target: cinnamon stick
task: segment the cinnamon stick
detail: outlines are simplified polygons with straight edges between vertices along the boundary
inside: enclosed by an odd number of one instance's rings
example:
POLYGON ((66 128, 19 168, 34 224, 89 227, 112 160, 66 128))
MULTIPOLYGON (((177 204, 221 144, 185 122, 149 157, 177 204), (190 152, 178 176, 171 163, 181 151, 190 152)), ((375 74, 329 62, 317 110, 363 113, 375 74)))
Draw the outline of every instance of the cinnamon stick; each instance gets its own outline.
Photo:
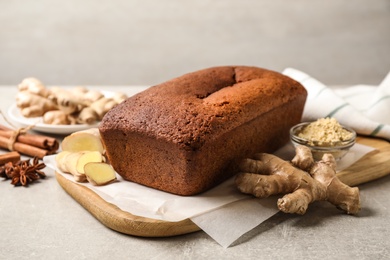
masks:
MULTIPOLYGON (((45 156, 54 153, 54 152, 37 147, 36 147, 26 144, 18 142, 15 142, 13 146, 14 151, 33 157, 37 157, 41 159, 45 156)), ((8 149, 8 144, 9 140, 7 138, 0 136, 0 147, 6 149, 8 149)))
MULTIPOLYGON (((16 141, 22 143, 33 146, 37 147, 51 151, 55 151, 59 149, 59 145, 58 141, 54 138, 41 135, 23 134, 17 137, 16 141)), ((2 130, 0 125, 0 136, 3 137, 7 138, 11 138, 12 134, 13 134, 12 130, 2 130)))
POLYGON ((1 154, 0 157, 0 166, 5 164, 9 162, 16 163, 19 161, 20 161, 20 154, 17 152, 15 151, 4 154, 1 154))
MULTIPOLYGON (((42 135, 29 134, 25 133, 27 134, 22 134, 17 137, 13 146, 13 150, 26 155, 33 157, 37 157, 41 159, 45 156, 51 154, 55 153, 58 149, 59 145, 58 141, 54 138, 42 135)), ((8 150, 9 140, 13 133, 13 130, 2 125, 0 125, 0 147, 8 150)))

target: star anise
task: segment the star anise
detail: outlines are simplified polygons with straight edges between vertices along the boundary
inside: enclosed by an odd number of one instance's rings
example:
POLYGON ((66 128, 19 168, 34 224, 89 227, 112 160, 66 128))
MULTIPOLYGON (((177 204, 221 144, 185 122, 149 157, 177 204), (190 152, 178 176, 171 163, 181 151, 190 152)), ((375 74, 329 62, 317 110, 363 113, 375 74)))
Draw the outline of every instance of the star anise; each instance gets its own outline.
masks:
POLYGON ((37 180, 40 178, 46 178, 45 172, 41 171, 46 166, 43 162, 39 162, 39 158, 34 157, 31 164, 29 159, 20 161, 14 164, 11 162, 5 164, 0 170, 0 176, 7 179, 11 179, 11 184, 18 186, 22 185, 23 186, 27 186, 28 184, 37 180))

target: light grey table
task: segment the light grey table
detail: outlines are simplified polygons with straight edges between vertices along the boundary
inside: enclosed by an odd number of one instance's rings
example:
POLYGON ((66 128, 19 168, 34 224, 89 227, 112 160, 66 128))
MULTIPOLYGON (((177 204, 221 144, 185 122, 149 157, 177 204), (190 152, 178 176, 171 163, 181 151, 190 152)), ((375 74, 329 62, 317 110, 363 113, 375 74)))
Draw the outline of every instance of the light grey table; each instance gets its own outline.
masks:
MULTIPOLYGON (((304 216, 291 215, 278 213, 247 234, 237 243, 225 250, 205 233, 201 231, 195 233, 169 238, 142 238, 125 235, 106 228, 75 201, 60 187, 51 171, 47 170, 47 178, 28 187, 14 187, 7 181, 0 180, 0 246, 2 259, 175 259, 390 259, 390 202, 389 198, 390 186, 390 176, 360 186, 363 208, 359 216, 350 216, 343 214, 328 203, 313 203, 304 216)), ((16 92, 16 86, 0 86, 0 107, 4 112, 13 103, 16 92)), ((117 90, 123 90, 130 94, 137 90, 118 86, 117 90)), ((234 228, 227 223, 225 228, 234 228)), ((0 119, 3 125, 5 120, 0 119)))

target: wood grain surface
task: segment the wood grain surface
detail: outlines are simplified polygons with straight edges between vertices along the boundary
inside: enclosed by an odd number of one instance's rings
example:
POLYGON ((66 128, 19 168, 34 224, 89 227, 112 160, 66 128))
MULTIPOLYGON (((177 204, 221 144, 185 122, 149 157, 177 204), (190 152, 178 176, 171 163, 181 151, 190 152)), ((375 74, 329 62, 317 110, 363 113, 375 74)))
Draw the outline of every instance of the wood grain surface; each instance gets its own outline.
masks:
MULTIPOLYGON (((166 237, 190 233, 201 230, 192 221, 188 219, 178 222, 170 222, 141 217, 123 211, 116 206, 107 202, 91 190, 86 187, 70 181, 65 178, 60 174, 56 173, 57 180, 63 189, 69 194, 90 213, 104 225, 109 228, 125 234, 144 237, 166 237)), ((358 137, 357 142, 366 145, 371 146, 377 149, 367 154, 353 165, 342 171, 337 174, 342 181, 350 186, 354 186, 378 179, 390 174, 390 143, 384 140, 364 137, 358 137)))
POLYGON ((350 186, 356 186, 370 181, 375 180, 390 174, 390 143, 386 141, 381 139, 362 137, 358 137, 357 140, 358 143, 377 148, 375 150, 367 154, 362 158, 352 165, 346 169, 336 174, 341 181, 350 186))

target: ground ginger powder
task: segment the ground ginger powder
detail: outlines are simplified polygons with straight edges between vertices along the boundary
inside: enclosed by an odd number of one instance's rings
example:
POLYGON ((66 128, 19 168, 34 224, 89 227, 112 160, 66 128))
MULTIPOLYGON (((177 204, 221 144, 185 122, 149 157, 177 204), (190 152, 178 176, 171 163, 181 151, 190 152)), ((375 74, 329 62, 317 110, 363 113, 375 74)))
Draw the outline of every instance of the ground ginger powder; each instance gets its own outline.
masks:
POLYGON ((308 145, 321 146, 335 146, 346 140, 352 139, 353 134, 349 131, 343 128, 338 122, 335 118, 321 118, 316 121, 311 123, 302 129, 302 130, 298 135, 298 137, 308 140, 308 145))

